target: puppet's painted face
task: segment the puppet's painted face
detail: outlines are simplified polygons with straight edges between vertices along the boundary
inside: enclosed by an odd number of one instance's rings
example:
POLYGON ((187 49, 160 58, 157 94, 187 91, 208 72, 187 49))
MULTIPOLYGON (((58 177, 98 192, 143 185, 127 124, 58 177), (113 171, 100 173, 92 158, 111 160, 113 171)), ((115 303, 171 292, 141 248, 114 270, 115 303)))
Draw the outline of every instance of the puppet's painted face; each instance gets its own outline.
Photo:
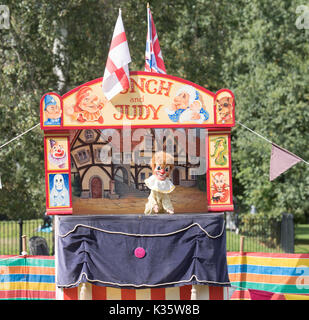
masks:
POLYGON ((189 94, 185 92, 182 92, 174 98, 172 105, 178 109, 186 109, 188 107, 189 103, 189 94))
POLYGON ((50 152, 54 158, 63 158, 65 156, 65 152, 64 148, 61 144, 57 143, 51 148, 50 152))
POLYGON ((48 105, 45 110, 47 118, 52 119, 56 119, 60 118, 62 112, 60 106, 56 105, 48 105))
POLYGON ((169 177, 170 169, 171 169, 169 165, 163 164, 157 164, 154 169, 153 172, 154 175, 158 180, 163 181, 168 177, 169 177))
POLYGON ((56 174, 54 177, 54 185, 57 191, 61 191, 64 187, 64 180, 62 175, 60 174, 56 174))
POLYGON ((84 97, 81 101, 80 105, 79 105, 81 109, 87 111, 91 113, 94 113, 99 110, 99 108, 100 102, 98 97, 94 94, 90 92, 89 93, 89 94, 84 97))

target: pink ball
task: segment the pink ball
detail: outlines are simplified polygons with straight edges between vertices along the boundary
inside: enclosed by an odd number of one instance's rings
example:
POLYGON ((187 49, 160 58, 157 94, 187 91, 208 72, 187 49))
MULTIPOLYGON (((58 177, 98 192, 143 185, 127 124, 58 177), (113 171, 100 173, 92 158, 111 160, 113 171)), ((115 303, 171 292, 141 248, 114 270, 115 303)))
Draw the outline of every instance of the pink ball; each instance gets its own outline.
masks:
POLYGON ((136 257, 140 259, 144 257, 146 253, 144 248, 140 247, 139 247, 135 249, 134 253, 136 257))

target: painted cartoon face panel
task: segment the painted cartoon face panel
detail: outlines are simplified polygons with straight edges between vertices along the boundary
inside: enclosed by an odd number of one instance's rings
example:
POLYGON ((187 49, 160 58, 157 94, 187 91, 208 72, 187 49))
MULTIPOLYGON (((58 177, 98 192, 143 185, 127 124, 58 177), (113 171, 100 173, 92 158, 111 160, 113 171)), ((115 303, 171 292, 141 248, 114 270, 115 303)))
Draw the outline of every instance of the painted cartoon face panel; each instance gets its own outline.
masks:
POLYGON ((47 165, 49 170, 57 170, 68 169, 68 145, 67 138, 57 137, 53 138, 48 138, 46 142, 47 145, 46 145, 48 157, 47 156, 48 161, 47 165))
POLYGON ((43 124, 49 126, 60 126, 61 124, 61 118, 62 112, 59 99, 56 95, 48 94, 44 97, 42 109, 43 107, 43 124))
POLYGON ((217 122, 220 124, 232 124, 233 122, 233 105, 234 101, 233 97, 229 94, 225 92, 223 93, 218 95, 216 102, 217 118, 217 122))
POLYGON ((185 85, 180 88, 177 92, 170 107, 171 108, 166 108, 166 111, 170 120, 173 122, 186 123, 186 122, 190 123, 194 122, 195 123, 201 124, 209 119, 209 113, 206 109, 203 99, 202 95, 194 87, 189 85, 185 85))
POLYGON ((227 168, 229 164, 229 159, 228 140, 228 136, 226 135, 211 135, 209 136, 209 140, 210 148, 209 146, 210 156, 210 168, 217 168, 222 167, 227 168))
POLYGON ((74 120, 80 123, 91 121, 89 122, 97 122, 100 124, 104 123, 103 115, 102 114, 102 110, 104 106, 107 101, 104 98, 100 99, 96 94, 91 87, 85 86, 80 88, 76 95, 75 100, 75 104, 72 106, 66 106, 66 114, 70 116, 72 120, 74 120))
POLYGON ((220 204, 228 203, 230 200, 230 191, 228 183, 229 179, 229 172, 227 171, 220 171, 218 172, 212 172, 211 175, 211 203, 222 203, 220 204))
POLYGON ((49 174, 49 206, 52 207, 66 207, 70 205, 69 187, 68 183, 69 179, 68 178, 68 174, 49 174))

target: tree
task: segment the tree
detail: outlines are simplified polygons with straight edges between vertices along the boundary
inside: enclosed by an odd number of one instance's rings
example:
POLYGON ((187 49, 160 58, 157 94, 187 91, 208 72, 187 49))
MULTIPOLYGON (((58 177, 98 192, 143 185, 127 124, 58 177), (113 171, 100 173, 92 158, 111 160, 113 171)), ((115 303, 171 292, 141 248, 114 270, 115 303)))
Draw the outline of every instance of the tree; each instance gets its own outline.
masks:
MULTIPOLYGON (((295 27, 297 3, 292 1, 251 1, 242 7, 235 5, 233 16, 238 18, 237 28, 226 54, 223 72, 226 84, 235 94, 237 103, 236 110, 237 120, 266 137, 277 144, 305 159, 309 159, 309 154, 307 146, 309 137, 308 122, 309 111, 308 106, 309 92, 308 83, 309 51, 308 40, 304 31, 299 30, 295 27)), ((275 208, 293 213, 304 214, 309 208, 309 180, 308 176, 309 168, 304 164, 299 164, 283 174, 273 182, 269 182, 269 162, 271 145, 263 140, 238 126, 233 129, 233 158, 234 172, 233 177, 240 191, 234 189, 244 205, 254 204, 260 211, 269 211, 275 208)))

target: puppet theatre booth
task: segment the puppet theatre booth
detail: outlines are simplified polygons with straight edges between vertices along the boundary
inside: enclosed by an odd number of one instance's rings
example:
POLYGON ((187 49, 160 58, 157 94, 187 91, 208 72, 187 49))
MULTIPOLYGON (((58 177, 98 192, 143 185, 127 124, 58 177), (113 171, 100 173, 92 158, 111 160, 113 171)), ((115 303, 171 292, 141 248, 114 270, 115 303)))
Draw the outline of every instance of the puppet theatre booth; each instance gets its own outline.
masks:
POLYGON ((170 75, 147 72, 130 72, 130 88, 122 91, 111 100, 107 100, 102 91, 102 77, 86 83, 61 96, 51 91, 41 98, 41 128, 44 132, 45 172, 46 180, 46 214, 55 216, 56 299, 228 299, 230 283, 227 268, 225 228, 223 211, 233 211, 232 191, 230 134, 234 121, 234 94, 229 90, 223 89, 213 93, 196 84, 170 75))

